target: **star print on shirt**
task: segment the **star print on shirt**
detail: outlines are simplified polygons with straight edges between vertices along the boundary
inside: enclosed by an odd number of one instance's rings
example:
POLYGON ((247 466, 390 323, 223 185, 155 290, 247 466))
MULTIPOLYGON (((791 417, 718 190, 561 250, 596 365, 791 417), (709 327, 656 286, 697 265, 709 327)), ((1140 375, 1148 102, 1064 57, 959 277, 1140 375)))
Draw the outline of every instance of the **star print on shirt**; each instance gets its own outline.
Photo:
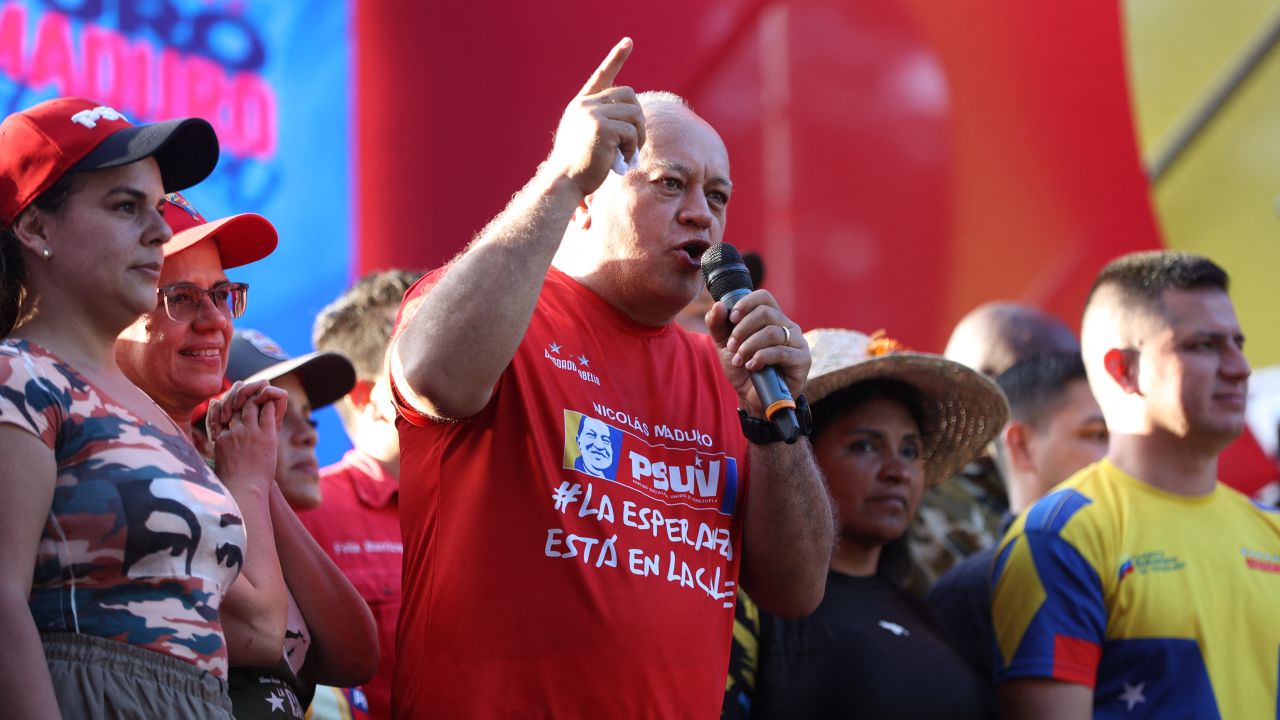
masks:
POLYGON ((278 695, 274 692, 267 697, 267 701, 272 707, 271 713, 277 711, 284 712, 284 703, 286 698, 282 695, 278 695))
POLYGON ((590 364, 589 360, 585 356, 581 354, 577 356, 578 363, 584 366, 589 366, 590 364))
POLYGON ((1132 711, 1136 705, 1147 701, 1143 693, 1145 682, 1140 683, 1131 686, 1128 682, 1124 682, 1124 691, 1118 698, 1127 704, 1127 711, 1132 711))
POLYGON ((562 346, 554 342, 552 342, 549 347, 550 352, 554 353, 559 354, 562 346))

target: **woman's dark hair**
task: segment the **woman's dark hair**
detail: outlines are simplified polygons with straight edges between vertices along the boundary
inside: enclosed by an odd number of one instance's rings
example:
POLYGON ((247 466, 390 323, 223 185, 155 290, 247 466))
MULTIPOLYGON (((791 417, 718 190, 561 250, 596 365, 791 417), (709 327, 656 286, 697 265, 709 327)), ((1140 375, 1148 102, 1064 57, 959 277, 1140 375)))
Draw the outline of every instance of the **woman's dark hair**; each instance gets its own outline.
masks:
MULTIPOLYGON (((893 379, 872 379, 856 383, 833 393, 814 404, 811 409, 813 414, 812 437, 814 442, 838 420, 863 404, 876 399, 887 399, 898 403, 904 407, 924 434, 926 413, 923 398, 914 386, 893 379)), ((907 537, 905 534, 885 544, 881 550, 876 571, 877 577, 899 588, 904 588, 910 579, 912 564, 907 537)), ((927 444, 928 438, 922 438, 927 444)))
POLYGON ((876 378, 856 383, 835 392, 812 405, 811 410, 813 417, 811 437, 815 441, 837 420, 861 405, 872 400, 885 399, 897 402, 905 407, 923 434, 925 426, 925 416, 924 403, 918 390, 913 386, 897 380, 876 378))
MULTIPOLYGON (((12 226, 0 228, 0 337, 7 337, 22 320, 26 310, 27 293, 25 288, 26 272, 21 246, 12 226)), ((63 210, 69 198, 76 188, 78 172, 70 171, 62 175, 53 185, 33 201, 32 205, 46 213, 57 214, 63 210)))

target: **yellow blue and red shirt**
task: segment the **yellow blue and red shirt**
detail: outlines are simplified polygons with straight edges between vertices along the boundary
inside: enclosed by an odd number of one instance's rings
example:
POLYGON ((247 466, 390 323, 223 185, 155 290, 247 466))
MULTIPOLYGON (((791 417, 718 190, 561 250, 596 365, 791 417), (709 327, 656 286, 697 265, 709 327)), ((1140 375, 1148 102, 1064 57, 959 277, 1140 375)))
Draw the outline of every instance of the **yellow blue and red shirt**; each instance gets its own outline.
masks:
POLYGON ((1105 460, 1081 471, 1022 515, 1009 531, 999 549, 993 571, 993 615, 997 645, 996 681, 1042 677, 1094 688, 1094 717, 1280 717, 1276 694, 1280 678, 1280 511, 1260 505, 1221 483, 1207 495, 1191 497, 1166 492, 1132 477, 1105 460))

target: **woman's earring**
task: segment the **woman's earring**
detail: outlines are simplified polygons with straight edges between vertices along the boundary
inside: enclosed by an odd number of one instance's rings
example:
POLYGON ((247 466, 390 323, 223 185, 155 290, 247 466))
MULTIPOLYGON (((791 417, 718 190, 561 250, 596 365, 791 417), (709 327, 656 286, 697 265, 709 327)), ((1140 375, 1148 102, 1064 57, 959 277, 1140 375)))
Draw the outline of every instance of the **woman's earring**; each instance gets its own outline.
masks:
POLYGON ((41 256, 44 261, 48 261, 52 258, 53 254, 52 250, 46 245, 41 251, 41 256))

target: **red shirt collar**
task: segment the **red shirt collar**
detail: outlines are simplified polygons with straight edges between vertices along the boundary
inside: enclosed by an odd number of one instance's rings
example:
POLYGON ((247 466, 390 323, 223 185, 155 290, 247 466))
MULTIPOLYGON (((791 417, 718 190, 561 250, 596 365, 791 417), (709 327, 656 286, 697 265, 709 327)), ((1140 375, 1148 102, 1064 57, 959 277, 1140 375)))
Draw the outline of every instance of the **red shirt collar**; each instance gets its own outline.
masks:
POLYGON ((356 449, 352 449, 344 455, 343 464, 357 468, 360 472, 352 474, 353 485, 360 500, 371 507, 380 508, 387 506, 397 496, 399 484, 398 479, 385 471, 381 463, 374 458, 356 449))

